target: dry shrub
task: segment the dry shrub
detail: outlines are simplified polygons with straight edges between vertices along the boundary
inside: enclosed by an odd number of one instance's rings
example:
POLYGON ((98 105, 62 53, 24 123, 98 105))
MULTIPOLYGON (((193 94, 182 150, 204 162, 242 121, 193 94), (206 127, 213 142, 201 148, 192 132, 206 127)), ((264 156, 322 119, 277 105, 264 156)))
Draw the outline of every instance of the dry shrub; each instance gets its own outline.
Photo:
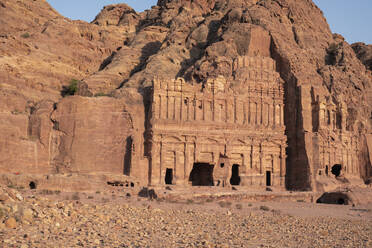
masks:
POLYGON ((242 204, 237 204, 235 205, 236 209, 241 210, 243 208, 242 204))
POLYGON ((225 201, 222 201, 218 202, 218 204, 219 206, 224 208, 225 207, 229 207, 233 204, 231 202, 225 201))
POLYGON ((80 197, 78 192, 77 192, 73 194, 71 199, 74 200, 80 200, 80 197))
POLYGON ((261 207, 260 205, 260 210, 266 211, 270 211, 270 208, 268 206, 262 205, 261 207))

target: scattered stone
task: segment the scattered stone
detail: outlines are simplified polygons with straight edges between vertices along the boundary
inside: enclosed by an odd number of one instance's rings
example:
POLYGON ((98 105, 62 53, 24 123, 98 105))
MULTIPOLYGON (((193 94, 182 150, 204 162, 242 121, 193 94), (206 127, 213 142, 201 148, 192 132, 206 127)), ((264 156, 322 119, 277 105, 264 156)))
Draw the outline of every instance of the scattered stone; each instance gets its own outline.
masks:
POLYGON ((14 229, 17 227, 17 222, 15 218, 11 217, 9 218, 5 221, 5 225, 7 228, 14 229))

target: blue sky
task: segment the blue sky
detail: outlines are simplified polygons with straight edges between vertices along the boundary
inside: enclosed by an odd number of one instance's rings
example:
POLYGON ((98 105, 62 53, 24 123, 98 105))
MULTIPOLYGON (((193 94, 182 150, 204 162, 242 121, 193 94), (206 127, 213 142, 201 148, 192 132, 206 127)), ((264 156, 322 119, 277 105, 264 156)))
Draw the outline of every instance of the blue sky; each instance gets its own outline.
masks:
MULTIPOLYGON (((323 12, 327 19, 333 32, 342 34, 349 43, 360 41, 368 44, 372 44, 372 0, 357 0, 353 1, 349 0, 313 0, 323 12)), ((142 11, 151 8, 151 6, 156 5, 157 0, 47 0, 58 12, 67 17, 73 19, 79 19, 91 22, 102 8, 106 5, 117 3, 126 3, 132 7, 137 11, 142 11)))

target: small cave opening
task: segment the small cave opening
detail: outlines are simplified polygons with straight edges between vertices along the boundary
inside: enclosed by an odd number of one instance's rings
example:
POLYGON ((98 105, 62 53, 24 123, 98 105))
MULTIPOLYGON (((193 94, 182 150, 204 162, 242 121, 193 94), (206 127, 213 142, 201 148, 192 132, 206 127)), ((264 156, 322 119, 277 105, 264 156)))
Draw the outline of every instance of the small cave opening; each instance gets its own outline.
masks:
POLYGON ((230 179, 230 184, 233 185, 240 185, 241 177, 240 179, 239 172, 239 165, 237 164, 233 164, 232 169, 232 175, 230 179))
POLYGON ((173 169, 168 168, 166 169, 165 180, 165 184, 170 185, 173 183, 173 169))
POLYGON ((342 165, 340 164, 334 164, 336 165, 332 166, 331 171, 331 173, 337 177, 339 177, 341 175, 342 165))
POLYGON ((32 180, 29 184, 29 188, 32 190, 36 189, 37 188, 37 184, 33 181, 32 180))
POLYGON ((341 192, 326 192, 317 199, 316 203, 321 204, 326 204, 343 205, 349 205, 349 204, 351 200, 348 195, 341 192))
POLYGON ((192 186, 213 186, 213 173, 214 165, 206 163, 194 163, 193 168, 190 174, 189 179, 192 183, 192 186))

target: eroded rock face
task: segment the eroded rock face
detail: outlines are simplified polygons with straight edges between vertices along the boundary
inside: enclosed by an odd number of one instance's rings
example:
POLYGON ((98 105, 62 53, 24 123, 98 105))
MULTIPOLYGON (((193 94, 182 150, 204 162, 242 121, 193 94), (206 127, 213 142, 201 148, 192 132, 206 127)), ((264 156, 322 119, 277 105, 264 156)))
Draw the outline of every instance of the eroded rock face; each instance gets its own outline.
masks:
MULTIPOLYGON (((159 1, 158 5, 139 14, 125 4, 108 6, 96 17, 92 24, 72 21, 62 17, 42 1, 22 2, 11 0, 4 0, 4 7, 0 7, 0 21, 5 28, 0 38, 2 59, 0 75, 1 83, 1 150, 0 171, 5 172, 105 172, 126 173, 142 179, 143 184, 147 184, 152 176, 151 138, 154 77, 169 82, 177 78, 183 78, 186 85, 192 84, 195 88, 200 87, 199 95, 212 79, 224 78, 231 92, 248 83, 249 79, 244 77, 247 70, 237 68, 233 61, 240 57, 263 57, 273 61, 278 75, 284 86, 284 121, 287 143, 285 167, 285 184, 287 189, 306 190, 323 190, 333 165, 341 164, 343 178, 368 179, 372 172, 369 156, 371 126, 370 115, 372 111, 371 74, 358 58, 368 64, 368 54, 361 44, 351 46, 339 35, 333 35, 321 11, 310 0, 250 1, 233 0, 227 1, 207 0, 189 1, 175 0, 159 1), (84 95, 61 99, 60 92, 62 84, 66 85, 71 78, 84 80, 84 95), (17 16, 22 16, 20 21, 12 22, 17 16), (92 98, 98 96, 107 95, 111 97, 92 98)), ((181 160, 182 154, 176 154, 175 161, 181 160)), ((261 113, 270 117, 268 108, 261 113)), ((266 170, 259 170, 258 175, 262 177, 266 170)), ((263 68, 258 74, 263 76, 266 72, 263 68)), ((165 121, 165 129, 171 124, 165 121)))
POLYGON ((360 42, 361 43, 356 43, 352 44, 352 47, 355 52, 357 56, 362 62, 369 70, 372 70, 372 45, 368 45, 360 42))

